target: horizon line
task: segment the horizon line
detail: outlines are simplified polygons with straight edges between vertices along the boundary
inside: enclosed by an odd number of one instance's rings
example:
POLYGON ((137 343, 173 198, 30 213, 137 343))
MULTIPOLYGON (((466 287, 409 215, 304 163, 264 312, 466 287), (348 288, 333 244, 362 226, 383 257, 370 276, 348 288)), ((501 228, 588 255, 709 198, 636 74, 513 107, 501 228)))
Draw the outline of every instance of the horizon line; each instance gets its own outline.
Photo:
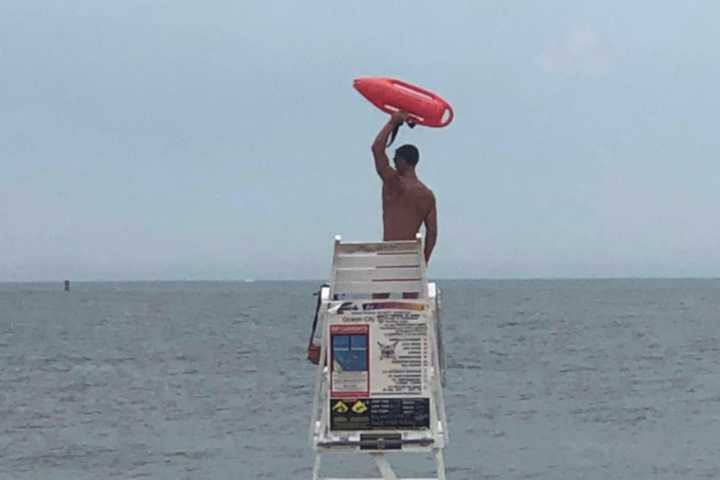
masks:
MULTIPOLYGON (((69 279, 37 280, 0 280, 0 284, 44 284, 63 283, 67 280, 71 283, 249 283, 280 283, 284 282, 291 283, 312 282, 327 283, 327 280, 308 278, 276 279, 269 278, 261 279, 254 279, 246 278, 244 279, 110 279, 73 280, 69 279)), ((442 277, 430 278, 429 281, 596 281, 619 280, 720 280, 720 276, 711 276, 599 276, 595 277, 571 276, 546 277, 542 276, 534 277, 442 277)))

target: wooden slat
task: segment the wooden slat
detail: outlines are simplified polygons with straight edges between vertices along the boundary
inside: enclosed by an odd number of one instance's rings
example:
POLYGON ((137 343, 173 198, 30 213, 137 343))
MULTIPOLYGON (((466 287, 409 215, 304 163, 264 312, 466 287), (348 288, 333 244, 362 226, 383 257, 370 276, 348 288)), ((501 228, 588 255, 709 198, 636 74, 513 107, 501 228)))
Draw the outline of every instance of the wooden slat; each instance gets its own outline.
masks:
POLYGON ((409 254, 366 254, 340 255, 336 256, 336 260, 335 267, 339 269, 341 268, 380 267, 415 267, 420 265, 420 259, 417 252, 413 252, 409 254))
POLYGON ((344 293, 349 294, 393 293, 416 292, 424 294, 422 281, 414 280, 406 281, 387 281, 365 282, 336 282, 334 286, 334 294, 336 295, 344 293))
POLYGON ((335 278, 336 282, 386 280, 421 280, 422 274, 418 266, 413 268, 363 268, 337 269, 335 278))
POLYGON ((382 252, 395 253, 403 251, 411 253, 418 252, 419 250, 419 243, 415 241, 398 241, 396 242, 385 242, 363 243, 342 243, 336 244, 336 253, 341 254, 366 253, 375 253, 382 252))

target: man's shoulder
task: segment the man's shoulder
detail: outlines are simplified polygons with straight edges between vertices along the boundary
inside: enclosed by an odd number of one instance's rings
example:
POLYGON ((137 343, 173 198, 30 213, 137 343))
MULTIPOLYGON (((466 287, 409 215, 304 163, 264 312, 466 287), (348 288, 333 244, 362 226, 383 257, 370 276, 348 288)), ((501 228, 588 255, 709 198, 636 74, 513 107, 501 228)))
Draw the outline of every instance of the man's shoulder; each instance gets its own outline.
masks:
POLYGON ((435 200, 435 196, 433 190, 430 188, 424 183, 420 181, 418 181, 418 182, 423 193, 426 196, 434 201, 435 200))
POLYGON ((424 209, 431 209, 435 206, 436 202, 435 197, 433 190, 423 183, 423 182, 418 179, 417 184, 415 191, 416 198, 418 202, 422 205, 424 209))

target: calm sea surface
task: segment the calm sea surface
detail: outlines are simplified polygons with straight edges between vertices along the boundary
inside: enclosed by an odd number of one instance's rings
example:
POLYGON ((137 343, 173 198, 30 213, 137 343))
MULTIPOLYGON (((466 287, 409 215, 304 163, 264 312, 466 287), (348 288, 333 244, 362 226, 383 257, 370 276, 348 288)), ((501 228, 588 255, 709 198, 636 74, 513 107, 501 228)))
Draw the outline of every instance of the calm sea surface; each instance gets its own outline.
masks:
MULTIPOLYGON (((312 454, 307 439, 313 369, 304 359, 317 282, 267 283, 188 283, 78 283, 66 294, 60 284, 0 284, 0 479, 280 479, 311 478, 312 454)), ((443 329, 448 358, 446 397, 451 441, 445 453, 449 479, 720 479, 720 280, 570 280, 566 281, 440 281, 444 294, 443 329)), ((376 475, 365 463, 342 456, 329 456, 325 462, 327 474, 376 475)), ((400 474, 428 475, 431 464, 421 455, 398 459, 400 474)))

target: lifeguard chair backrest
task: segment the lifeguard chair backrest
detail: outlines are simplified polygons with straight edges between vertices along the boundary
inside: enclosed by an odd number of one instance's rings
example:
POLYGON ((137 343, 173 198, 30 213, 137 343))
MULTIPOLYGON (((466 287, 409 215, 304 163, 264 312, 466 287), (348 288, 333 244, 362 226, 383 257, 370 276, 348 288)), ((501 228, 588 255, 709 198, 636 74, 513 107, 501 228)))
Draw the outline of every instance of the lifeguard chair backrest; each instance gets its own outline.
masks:
POLYGON ((332 269, 330 280, 330 298, 334 300, 376 298, 427 298, 428 294, 427 280, 425 275, 426 267, 421 237, 419 234, 415 240, 361 243, 355 242, 343 243, 340 237, 336 235, 335 240, 332 269))

